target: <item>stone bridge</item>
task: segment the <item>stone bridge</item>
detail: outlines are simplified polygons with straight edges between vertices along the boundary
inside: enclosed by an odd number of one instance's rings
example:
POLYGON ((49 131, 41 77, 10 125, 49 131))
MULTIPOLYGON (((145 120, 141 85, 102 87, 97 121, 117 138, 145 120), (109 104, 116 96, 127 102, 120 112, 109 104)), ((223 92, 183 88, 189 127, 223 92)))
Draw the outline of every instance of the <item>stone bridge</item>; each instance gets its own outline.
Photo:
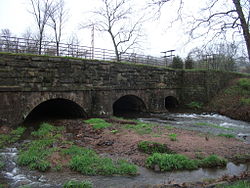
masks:
POLYGON ((76 118, 118 115, 124 113, 159 113, 166 112, 170 108, 187 104, 193 101, 207 102, 222 88, 232 79, 238 76, 237 74, 209 71, 195 71, 173 70, 165 68, 127 63, 120 63, 91 60, 69 58, 40 56, 0 53, 0 125, 16 126, 25 120, 45 116, 76 118))

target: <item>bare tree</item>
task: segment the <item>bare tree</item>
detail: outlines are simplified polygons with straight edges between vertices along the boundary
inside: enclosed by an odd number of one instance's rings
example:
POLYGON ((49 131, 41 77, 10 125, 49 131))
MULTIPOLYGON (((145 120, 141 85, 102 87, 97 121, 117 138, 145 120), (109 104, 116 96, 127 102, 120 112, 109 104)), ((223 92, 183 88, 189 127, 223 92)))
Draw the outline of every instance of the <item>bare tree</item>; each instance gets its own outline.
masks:
POLYGON ((50 15, 50 11, 53 5, 52 0, 30 0, 31 5, 32 7, 30 11, 31 15, 32 13, 34 17, 37 25, 38 26, 39 34, 38 39, 39 37, 39 46, 38 53, 41 54, 42 47, 42 43, 44 36, 45 27, 49 19, 50 15))
POLYGON ((65 4, 64 0, 59 0, 59 1, 55 3, 49 11, 50 21, 48 24, 53 29, 54 33, 55 40, 56 44, 56 53, 58 57, 59 55, 59 44, 61 40, 62 35, 62 31, 64 24, 68 17, 68 10, 65 9, 65 4))
MULTIPOLYGON (((191 23, 190 34, 191 38, 196 38, 205 36, 209 36, 212 42, 216 37, 222 36, 220 35, 228 36, 228 33, 231 32, 233 39, 239 33, 244 39, 247 48, 249 61, 250 59, 250 35, 249 31, 250 13, 250 0, 230 0, 232 1, 224 0, 208 0, 204 2, 206 2, 206 7, 202 8, 198 18, 193 17, 193 19, 189 22, 191 23)), ((160 7, 161 7, 166 3, 170 1, 180 1, 180 11, 183 7, 183 3, 186 0, 151 0, 151 3, 160 7)))
POLYGON ((89 26, 95 26, 96 31, 106 32, 110 35, 114 48, 117 62, 121 60, 121 54, 126 53, 130 49, 135 48, 135 46, 138 46, 142 31, 141 29, 143 21, 143 17, 139 17, 138 19, 135 19, 136 16, 133 17, 133 12, 132 8, 129 4, 129 0, 102 0, 102 7, 98 10, 93 12, 94 16, 93 15, 94 20, 90 20, 90 23, 81 26, 84 27, 89 26))

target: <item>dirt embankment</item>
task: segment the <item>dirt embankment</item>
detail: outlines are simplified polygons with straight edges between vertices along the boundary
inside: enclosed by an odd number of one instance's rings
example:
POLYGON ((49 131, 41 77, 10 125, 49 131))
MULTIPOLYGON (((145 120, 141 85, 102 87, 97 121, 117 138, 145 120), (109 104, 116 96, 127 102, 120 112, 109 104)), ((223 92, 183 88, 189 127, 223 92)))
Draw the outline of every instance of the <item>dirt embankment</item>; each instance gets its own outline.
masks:
POLYGON ((239 120, 246 121, 250 122, 250 78, 240 78, 242 79, 237 79, 232 81, 227 88, 222 91, 214 98, 211 101, 206 107, 205 110, 219 113, 226 116, 239 120))

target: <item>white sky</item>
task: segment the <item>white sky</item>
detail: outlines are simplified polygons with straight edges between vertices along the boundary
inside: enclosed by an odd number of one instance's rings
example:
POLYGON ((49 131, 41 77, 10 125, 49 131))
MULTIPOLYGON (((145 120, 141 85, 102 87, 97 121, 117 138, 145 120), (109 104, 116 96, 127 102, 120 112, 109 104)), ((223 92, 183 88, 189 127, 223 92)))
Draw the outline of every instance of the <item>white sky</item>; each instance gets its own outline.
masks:
MULTIPOLYGON (((189 50, 190 50, 200 43, 194 43, 184 46, 187 40, 187 35, 185 35, 185 31, 184 24, 176 23, 171 28, 169 22, 176 16, 176 9, 170 8, 175 6, 170 4, 170 5, 161 11, 161 18, 145 25, 146 40, 143 45, 143 53, 146 55, 161 56, 160 52, 174 49, 176 50, 175 54, 185 58, 189 50)), ((19 37, 29 28, 34 32, 36 25, 33 16, 28 12, 30 0, 0 0, 0 30, 7 28, 15 35, 19 37)), ((87 46, 91 46, 91 33, 90 29, 80 30, 79 27, 80 23, 86 21, 86 12, 89 11, 94 10, 100 0, 65 0, 65 7, 69 9, 69 13, 70 17, 66 23, 64 32, 64 43, 66 38, 73 33, 77 34, 81 41, 81 45, 87 46)), ((108 35, 103 33, 95 33, 95 47, 109 49, 113 49, 111 41, 108 35)), ((198 10, 201 0, 185 0, 185 6, 191 11, 198 10)), ((147 0, 133 0, 136 2, 143 2, 147 0)))

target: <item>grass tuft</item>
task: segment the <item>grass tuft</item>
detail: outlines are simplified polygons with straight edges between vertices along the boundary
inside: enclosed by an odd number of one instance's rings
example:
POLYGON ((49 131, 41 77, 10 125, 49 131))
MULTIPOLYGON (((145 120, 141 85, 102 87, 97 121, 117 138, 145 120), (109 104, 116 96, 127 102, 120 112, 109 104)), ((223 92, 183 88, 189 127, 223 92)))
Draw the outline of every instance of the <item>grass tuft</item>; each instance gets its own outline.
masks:
POLYGON ((203 122, 199 122, 201 123, 195 123, 195 125, 200 126, 206 126, 220 129, 225 130, 235 130, 232 128, 228 128, 224 127, 214 124, 203 122))
POLYGON ((18 127, 17 129, 11 131, 10 134, 0 134, 0 148, 2 148, 9 144, 15 143, 16 142, 20 139, 24 132, 25 132, 26 128, 22 127, 18 127))
POLYGON ((139 142, 137 146, 139 150, 140 151, 148 154, 157 153, 173 153, 173 151, 168 148, 167 145, 155 142, 147 141, 142 141, 140 142, 139 142))
POLYGON ((226 134, 220 133, 222 134, 217 135, 220 136, 228 138, 235 138, 235 135, 231 134, 226 134))
POLYGON ((183 170, 191 170, 196 169, 199 167, 205 167, 203 168, 209 167, 226 166, 227 162, 227 160, 216 155, 212 155, 200 160, 193 160, 183 155, 179 154, 166 154, 154 153, 146 159, 146 166, 153 169, 157 166, 159 167, 161 171, 183 170))
POLYGON ((171 141, 177 141, 177 134, 172 133, 168 135, 170 136, 169 137, 171 141))
POLYGON ((94 129, 103 129, 111 126, 113 124, 111 124, 100 118, 93 118, 89 119, 84 121, 84 122, 92 125, 94 129))
POLYGON ((85 180, 86 181, 81 181, 69 180, 71 181, 66 181, 68 182, 64 183, 63 188, 93 188, 93 184, 89 181, 85 180))

